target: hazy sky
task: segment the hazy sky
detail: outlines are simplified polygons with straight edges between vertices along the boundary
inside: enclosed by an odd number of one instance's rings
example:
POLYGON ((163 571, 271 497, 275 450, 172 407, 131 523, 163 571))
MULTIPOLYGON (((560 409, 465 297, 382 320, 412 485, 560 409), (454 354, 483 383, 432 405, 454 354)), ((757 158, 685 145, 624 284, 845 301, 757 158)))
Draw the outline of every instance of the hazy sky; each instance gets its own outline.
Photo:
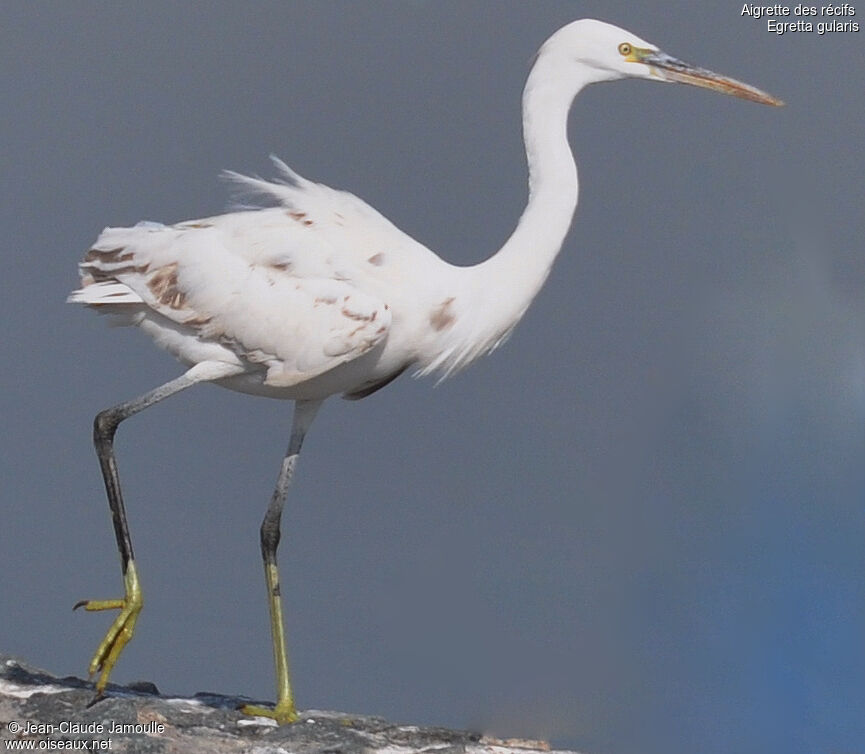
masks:
MULTIPOLYGON (((90 434, 93 414, 178 375, 180 367, 138 333, 118 328, 63 299, 77 283, 76 262, 103 227, 152 220, 171 222, 218 213, 228 204, 220 169, 268 174, 273 152, 306 176, 353 191, 451 262, 475 263, 500 247, 526 200, 518 101, 531 56, 547 35, 575 17, 594 16, 619 24, 675 55, 765 88, 789 103, 777 110, 687 87, 624 82, 590 88, 574 106, 570 131, 581 174, 577 220, 547 285, 506 347, 440 387, 406 378, 359 404, 330 400, 310 433, 287 507, 281 556, 291 657, 299 705, 532 737, 598 754, 860 752, 865 738, 865 289, 862 124, 865 120, 863 33, 771 35, 762 20, 741 17, 741 3, 392 0, 388 2, 3 2, 0 6, 0 80, 5 264, 0 302, 6 346, 2 378, 0 647, 61 675, 82 674, 111 617, 70 611, 78 599, 120 597, 118 559, 90 434)), ((273 668, 257 533, 287 440, 291 405, 198 387, 122 425, 117 451, 146 605, 135 637, 114 672, 116 682, 150 679, 166 692, 220 691, 273 699, 273 668)))

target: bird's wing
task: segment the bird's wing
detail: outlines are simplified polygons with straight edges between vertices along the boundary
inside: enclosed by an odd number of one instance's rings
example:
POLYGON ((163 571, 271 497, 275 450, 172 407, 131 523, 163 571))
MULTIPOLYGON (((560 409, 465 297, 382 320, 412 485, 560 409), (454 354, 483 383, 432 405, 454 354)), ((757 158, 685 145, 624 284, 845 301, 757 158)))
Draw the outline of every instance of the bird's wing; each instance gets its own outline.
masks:
POLYGON ((132 309, 146 316, 149 309, 190 330, 195 338, 222 343, 246 361, 266 366, 266 385, 292 386, 354 359, 372 349, 386 337, 392 319, 389 304, 363 290, 344 255, 336 254, 331 245, 307 232, 309 227, 282 208, 234 213, 172 226, 144 223, 132 228, 107 228, 81 262, 82 286, 69 300, 116 310, 132 309))

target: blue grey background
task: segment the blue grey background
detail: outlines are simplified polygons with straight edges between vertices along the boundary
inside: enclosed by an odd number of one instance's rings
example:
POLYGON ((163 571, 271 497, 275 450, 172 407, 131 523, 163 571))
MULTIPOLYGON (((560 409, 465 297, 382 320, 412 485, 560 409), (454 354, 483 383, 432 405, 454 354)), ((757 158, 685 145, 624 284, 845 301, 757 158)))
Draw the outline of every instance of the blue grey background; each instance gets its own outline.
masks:
MULTIPOLYGON (((865 752, 865 264, 862 196, 865 57, 860 33, 770 35, 764 21, 741 17, 741 3, 504 1, 112 3, 5 0, 0 7, 2 310, 0 646, 58 674, 82 674, 111 617, 70 612, 77 599, 121 596, 117 556, 89 431, 95 411, 169 380, 180 368, 137 333, 116 328, 63 300, 77 282, 75 264, 103 226, 195 218, 220 212, 228 201, 219 170, 270 174, 269 152, 309 177, 353 191, 453 263, 476 263, 497 249, 512 229, 526 199, 518 101, 531 56, 548 34, 575 17, 594 16, 622 25, 673 54, 764 88, 789 102, 779 110, 688 88, 627 81, 588 89, 574 105, 570 131, 581 175, 581 201, 573 231, 544 290, 505 348, 441 386, 405 378, 361 403, 328 402, 312 430, 288 505, 281 557, 293 673, 300 705, 382 715, 397 721, 481 728, 494 734, 542 737, 589 753, 865 752)), ((194 389, 130 421, 119 430, 118 451, 146 604, 135 639, 117 665, 113 680, 151 679, 166 693, 208 690, 273 698, 271 651, 257 536, 287 438, 291 406, 207 387, 194 389)))

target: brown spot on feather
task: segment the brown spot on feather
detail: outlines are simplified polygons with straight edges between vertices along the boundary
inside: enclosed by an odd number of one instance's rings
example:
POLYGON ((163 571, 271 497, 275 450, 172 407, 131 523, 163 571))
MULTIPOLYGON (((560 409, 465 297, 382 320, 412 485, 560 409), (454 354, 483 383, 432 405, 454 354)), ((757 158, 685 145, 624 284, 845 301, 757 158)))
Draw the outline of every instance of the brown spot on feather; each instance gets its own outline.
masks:
POLYGON ((310 226, 314 223, 311 219, 307 218, 307 214, 301 211, 289 210, 287 213, 291 218, 299 222, 306 226, 310 226))
POLYGON ((172 263, 156 270, 149 279, 147 285, 154 297, 158 302, 175 310, 184 308, 186 303, 186 295, 178 288, 178 263, 172 263))
POLYGON ((342 307, 341 312, 344 316, 350 319, 357 321, 372 321, 374 318, 374 316, 355 312, 351 311, 345 307, 342 307))
MULTIPOLYGON (((112 262, 117 261, 117 257, 125 251, 125 247, 119 247, 111 249, 102 249, 92 248, 87 251, 83 260, 89 262, 98 259, 108 262, 112 262)), ((130 254, 128 258, 131 258, 131 252, 130 254)))
POLYGON ((382 266, 384 262, 384 254, 381 252, 379 252, 368 258, 367 262, 375 266, 382 266))
POLYGON ((454 323, 456 317, 451 308, 455 297, 448 297, 435 309, 431 313, 429 319, 431 325, 436 331, 440 331, 450 326, 454 323))
POLYGON ((99 281, 108 280, 114 280, 118 279, 118 276, 126 274, 133 274, 139 271, 139 268, 131 266, 124 266, 105 271, 97 269, 92 269, 91 272, 94 279, 99 281))
POLYGON ((111 280, 118 280, 124 275, 146 274, 149 270, 148 264, 144 263, 136 264, 136 253, 126 247, 116 247, 109 249, 91 248, 85 254, 82 261, 79 265, 82 275, 86 275, 90 283, 111 280))

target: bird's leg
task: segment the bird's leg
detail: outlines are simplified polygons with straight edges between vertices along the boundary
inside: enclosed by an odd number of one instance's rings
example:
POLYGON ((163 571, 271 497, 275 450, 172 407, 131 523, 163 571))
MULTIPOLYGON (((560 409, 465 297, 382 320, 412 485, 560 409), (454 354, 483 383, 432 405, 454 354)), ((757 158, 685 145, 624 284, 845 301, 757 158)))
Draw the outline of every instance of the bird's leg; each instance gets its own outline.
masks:
POLYGON ((260 541, 269 603, 270 617, 277 685, 277 701, 274 708, 245 705, 241 710, 246 714, 271 717, 281 724, 297 721, 297 714, 291 685, 283 619, 280 584, 277 560, 277 550, 280 539, 280 524, 283 507, 296 462, 305 436, 320 406, 322 401, 297 401, 288 449, 282 464, 275 489, 260 529, 260 541))
POLYGON ((120 610, 95 652, 89 666, 90 677, 99 672, 94 703, 103 695, 111 671, 123 649, 132 638, 137 620, 143 604, 133 553, 114 451, 113 442, 117 428, 122 421, 172 395, 201 381, 217 379, 239 372, 239 368, 231 365, 207 362, 197 365, 179 377, 166 383, 143 395, 100 412, 95 418, 93 438, 105 485, 120 557, 125 590, 124 598, 111 600, 81 600, 72 609, 83 607, 86 611, 120 610))

